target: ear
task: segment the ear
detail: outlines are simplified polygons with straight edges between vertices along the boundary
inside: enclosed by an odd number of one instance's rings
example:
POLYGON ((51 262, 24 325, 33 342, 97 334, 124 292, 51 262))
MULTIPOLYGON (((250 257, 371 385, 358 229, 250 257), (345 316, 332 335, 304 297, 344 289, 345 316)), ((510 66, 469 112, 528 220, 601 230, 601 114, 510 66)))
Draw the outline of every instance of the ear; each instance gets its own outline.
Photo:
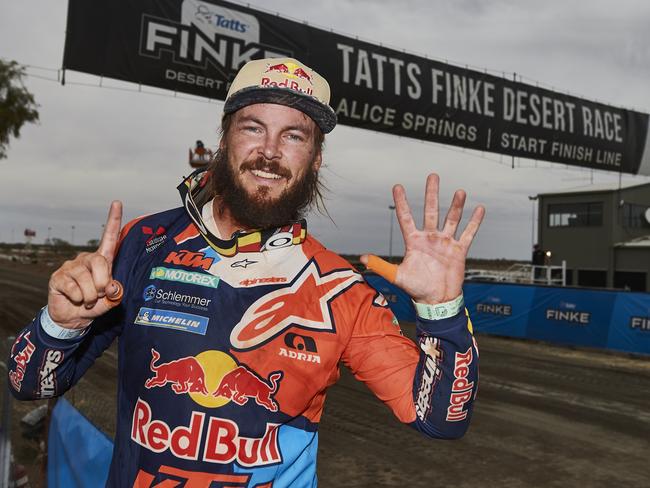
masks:
POLYGON ((314 160, 312 164, 312 168, 317 172, 320 168, 322 164, 322 151, 319 149, 316 154, 314 158, 314 160))

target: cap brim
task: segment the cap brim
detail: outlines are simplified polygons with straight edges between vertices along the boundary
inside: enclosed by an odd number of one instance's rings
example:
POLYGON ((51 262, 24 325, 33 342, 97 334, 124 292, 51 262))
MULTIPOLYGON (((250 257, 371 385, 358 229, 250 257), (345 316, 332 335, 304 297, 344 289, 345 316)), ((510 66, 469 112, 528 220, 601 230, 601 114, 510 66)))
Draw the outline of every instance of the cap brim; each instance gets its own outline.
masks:
POLYGON ((337 121, 336 115, 333 109, 327 105, 322 103, 313 97, 308 95, 303 95, 291 89, 278 87, 270 87, 266 88, 254 87, 249 87, 241 90, 231 95, 224 105, 224 114, 229 114, 249 105, 259 103, 272 103, 284 105, 301 111, 314 120, 324 134, 332 131, 336 125, 337 121))

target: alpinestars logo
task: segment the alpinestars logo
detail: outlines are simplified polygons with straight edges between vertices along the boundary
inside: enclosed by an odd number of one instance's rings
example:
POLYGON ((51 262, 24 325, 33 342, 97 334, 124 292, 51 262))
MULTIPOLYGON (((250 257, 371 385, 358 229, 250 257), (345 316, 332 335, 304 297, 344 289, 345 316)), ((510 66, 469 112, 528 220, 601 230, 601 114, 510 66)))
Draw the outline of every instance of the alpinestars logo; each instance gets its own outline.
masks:
POLYGON ((239 350, 250 349, 270 340, 292 326, 323 331, 334 331, 334 324, 330 308, 330 301, 356 283, 362 281, 361 276, 352 270, 335 271, 326 275, 321 275, 315 262, 311 261, 298 276, 290 287, 277 290, 262 297, 252 304, 232 330, 230 340, 233 347, 239 350))

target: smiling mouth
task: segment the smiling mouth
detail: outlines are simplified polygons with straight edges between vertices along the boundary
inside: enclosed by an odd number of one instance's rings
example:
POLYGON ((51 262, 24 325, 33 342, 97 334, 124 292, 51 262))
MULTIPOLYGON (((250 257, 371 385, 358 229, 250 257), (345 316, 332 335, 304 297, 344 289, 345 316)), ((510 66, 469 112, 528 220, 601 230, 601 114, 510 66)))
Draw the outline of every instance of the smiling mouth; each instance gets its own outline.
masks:
POLYGON ((257 169, 254 169, 250 170, 253 175, 259 178, 267 179, 272 180, 278 180, 283 178, 281 175, 257 169))

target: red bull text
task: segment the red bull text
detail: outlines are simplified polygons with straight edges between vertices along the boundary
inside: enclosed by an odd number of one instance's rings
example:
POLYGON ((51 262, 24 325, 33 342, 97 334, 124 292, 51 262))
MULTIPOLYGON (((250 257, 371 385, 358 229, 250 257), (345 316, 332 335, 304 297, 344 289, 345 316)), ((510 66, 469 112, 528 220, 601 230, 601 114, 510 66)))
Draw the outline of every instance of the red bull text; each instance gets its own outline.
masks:
POLYGON ((465 353, 456 352, 455 356, 454 371, 454 380, 452 386, 452 391, 450 397, 450 404, 447 410, 446 420, 452 422, 464 420, 467 416, 467 412, 464 408, 466 403, 472 398, 472 389, 474 385, 474 381, 468 381, 467 377, 469 373, 469 366, 473 360, 472 346, 471 346, 465 353))
POLYGON ((303 93, 309 95, 313 95, 313 91, 311 88, 307 88, 303 89, 298 81, 294 81, 287 79, 281 82, 274 81, 267 77, 262 77, 261 86, 268 87, 275 87, 286 88, 303 93))
POLYGON ((138 398, 133 414, 131 434, 131 439, 141 446, 153 452, 159 453, 167 451, 177 458, 188 460, 198 460, 200 455, 203 461, 212 463, 225 464, 235 462, 244 467, 264 466, 279 463, 282 459, 278 443, 278 424, 267 423, 263 437, 245 437, 240 435, 238 425, 232 420, 211 416, 193 410, 188 426, 172 426, 161 420, 153 419, 152 409, 146 401, 138 398))

